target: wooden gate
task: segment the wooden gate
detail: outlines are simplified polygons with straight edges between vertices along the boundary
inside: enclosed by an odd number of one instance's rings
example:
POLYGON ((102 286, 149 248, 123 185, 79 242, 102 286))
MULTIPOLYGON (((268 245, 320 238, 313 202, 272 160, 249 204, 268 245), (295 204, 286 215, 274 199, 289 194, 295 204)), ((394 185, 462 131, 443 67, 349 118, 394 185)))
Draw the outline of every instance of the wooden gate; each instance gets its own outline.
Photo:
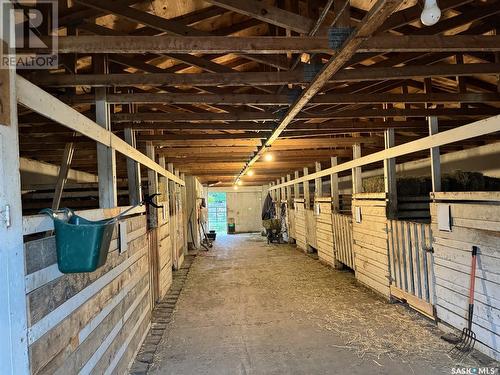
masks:
POLYGON ((352 235, 353 231, 352 226, 352 216, 336 213, 332 213, 333 242, 334 245, 335 259, 353 270, 354 268, 353 240, 352 235))
POLYGON ((392 296, 398 299, 405 300, 410 306, 429 317, 434 318, 434 297, 435 293, 434 286, 432 242, 431 228, 429 224, 398 220, 388 220, 389 232, 389 251, 391 282, 390 291, 392 296))

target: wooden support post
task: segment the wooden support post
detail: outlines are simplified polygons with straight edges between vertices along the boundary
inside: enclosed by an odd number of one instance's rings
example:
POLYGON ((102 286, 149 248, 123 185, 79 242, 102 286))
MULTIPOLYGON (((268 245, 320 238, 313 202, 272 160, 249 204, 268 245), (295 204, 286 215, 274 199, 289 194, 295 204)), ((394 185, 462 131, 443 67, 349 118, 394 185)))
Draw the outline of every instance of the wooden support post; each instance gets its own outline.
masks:
MULTIPOLYGON (((30 374, 28 353, 27 326, 24 252, 23 247, 23 223, 21 193, 17 105, 16 96, 16 66, 0 68, 0 240, 0 325, 2 333, 0 337, 0 361, 2 374, 30 374)), ((4 43, 3 48, 3 53, 9 53, 15 57, 14 15, 11 11, 11 3, 6 1, 1 12, 0 43, 4 43)))
MULTIPOLYGON (((292 199, 292 189, 291 185, 287 185, 289 186, 286 186, 286 198, 289 204, 291 204, 290 203, 292 199)), ((286 181, 288 182, 291 181, 291 176, 289 173, 286 177, 286 181)))
MULTIPOLYGON (((276 189, 276 206, 275 204, 276 212, 276 217, 279 218, 280 218, 280 212, 279 208, 281 199, 281 191, 280 189, 276 189)), ((279 185, 280 183, 280 179, 277 179, 276 181, 276 185, 279 185)))
MULTIPOLYGON (((297 183, 293 185, 294 198, 300 198, 300 187, 298 183, 297 183)), ((299 177, 299 171, 295 171, 294 174, 294 179, 298 179, 299 177)))
MULTIPOLYGON (((309 181, 305 181, 303 184, 304 194, 305 205, 305 209, 309 209, 310 207, 310 196, 309 181)), ((308 168, 306 167, 305 166, 303 170, 304 176, 305 176, 309 174, 308 172, 308 168)))
MULTIPOLYGON (((281 200, 284 201, 282 200, 287 200, 286 191, 285 187, 282 187, 280 188, 281 192, 281 200)), ((280 181, 282 184, 286 182, 285 177, 281 177, 281 180, 280 181)))
MULTIPOLYGON (((131 205, 137 204, 141 201, 142 197, 141 179, 140 170, 140 166, 137 162, 130 158, 127 158, 127 177, 128 181, 129 203, 131 205)), ((129 128, 124 129, 125 141, 133 147, 136 148, 135 130, 129 128)))
MULTIPOLYGON (((181 186, 180 185, 183 216, 183 232, 184 246, 183 251, 184 249, 184 254, 187 255, 188 253, 188 235, 187 237, 188 229, 188 218, 189 212, 187 212, 187 195, 186 186, 181 186)), ((180 173, 180 178, 185 181, 185 173, 180 173)))
POLYGON ((52 210, 58 210, 59 208, 62 195, 67 179, 70 167, 74 152, 74 143, 71 142, 66 144, 64 149, 63 156, 56 183, 55 188, 52 204, 52 210))
MULTIPOLYGON (((363 192, 362 183, 362 171, 361 167, 354 167, 356 168, 352 168, 352 191, 353 195, 359 193, 363 192)), ((354 144, 353 147, 353 159, 356 159, 361 157, 361 145, 359 144, 354 144)))
MULTIPOLYGON (((75 149, 73 141, 65 145, 65 147, 55 187, 54 195, 51 208, 54 210, 58 210, 59 208, 70 167, 75 149)), ((77 61, 76 54, 69 54, 61 57, 66 72, 72 74, 77 74, 77 61)), ((76 95, 76 88, 72 87, 68 87, 64 89, 67 95, 76 95)), ((67 28, 67 35, 76 35, 76 29, 73 25, 67 28)))
MULTIPOLYGON (((439 147, 431 147, 430 150, 431 172, 432 188, 433 192, 437 192, 441 191, 441 175, 440 156, 440 152, 439 147)), ((435 116, 429 116, 427 118, 429 130, 429 135, 433 135, 438 133, 438 118, 435 116)), ((424 81, 424 89, 426 94, 432 93, 432 78, 426 78, 424 81)), ((429 104, 426 104, 426 108, 429 108, 429 104)))
MULTIPOLYGON (((335 212, 338 212, 340 209, 339 189, 338 180, 338 173, 334 173, 330 175, 330 193, 332 200, 332 207, 335 212)), ((336 157, 331 157, 331 167, 338 165, 338 158, 336 157)))
MULTIPOLYGON (((457 91, 460 93, 465 93, 467 92, 467 88, 466 77, 462 76, 458 76, 456 77, 457 83, 457 91)), ((460 65, 464 64, 463 54, 457 54, 455 55, 456 65, 460 65)), ((467 108, 469 104, 465 103, 460 103, 460 107, 463 108, 467 108)))
MULTIPOLYGON (((111 208, 117 206, 116 162, 115 150, 102 144, 98 143, 97 148, 98 175, 99 195, 99 206, 102 208, 111 208)), ((110 108, 106 98, 108 90, 104 87, 99 87, 95 89, 95 101, 96 123, 111 132, 110 108)), ((92 56, 95 73, 107 73, 107 57, 100 55, 92 56)))
MULTIPOLYGON (((158 191, 158 173, 152 169, 148 169, 148 194, 156 194, 158 191)), ((149 227, 154 228, 158 227, 158 210, 152 207, 149 207, 149 227)), ((150 159, 155 160, 155 152, 154 147, 151 142, 146 142, 146 154, 150 159)))
MULTIPOLYGON (((439 147, 431 147, 430 151, 431 171, 432 187, 433 192, 437 192, 441 191, 441 174, 440 155, 440 151, 439 147)), ((429 131, 429 135, 433 135, 438 133, 438 120, 436 116, 428 117, 429 131)))
MULTIPOLYGON (((321 197, 323 196, 322 185, 322 178, 320 177, 315 179, 315 197, 321 197)), ((315 162, 315 172, 320 172, 321 170, 321 163, 319 162, 315 162)))
MULTIPOLYGON (((388 200, 387 209, 387 213, 389 218, 395 218, 397 211, 397 191, 396 168, 396 163, 395 158, 384 159, 384 185, 386 196, 388 200)), ((387 149, 395 146, 395 142, 394 129, 390 128, 392 129, 388 129, 384 132, 384 136, 385 148, 387 149)))

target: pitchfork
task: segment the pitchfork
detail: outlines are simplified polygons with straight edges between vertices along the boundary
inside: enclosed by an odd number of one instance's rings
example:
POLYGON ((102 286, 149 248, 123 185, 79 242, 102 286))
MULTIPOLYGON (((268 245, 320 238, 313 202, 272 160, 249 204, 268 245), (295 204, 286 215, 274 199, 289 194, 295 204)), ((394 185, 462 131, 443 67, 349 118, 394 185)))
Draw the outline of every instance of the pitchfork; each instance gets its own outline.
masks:
POLYGON ((463 329, 458 343, 450 350, 450 354, 452 358, 458 361, 461 361, 469 355, 472 351, 476 342, 476 334, 471 330, 473 318, 474 306, 474 292, 475 284, 476 262, 478 247, 473 245, 472 250, 472 260, 470 277, 469 300, 468 316, 467 327, 463 329))

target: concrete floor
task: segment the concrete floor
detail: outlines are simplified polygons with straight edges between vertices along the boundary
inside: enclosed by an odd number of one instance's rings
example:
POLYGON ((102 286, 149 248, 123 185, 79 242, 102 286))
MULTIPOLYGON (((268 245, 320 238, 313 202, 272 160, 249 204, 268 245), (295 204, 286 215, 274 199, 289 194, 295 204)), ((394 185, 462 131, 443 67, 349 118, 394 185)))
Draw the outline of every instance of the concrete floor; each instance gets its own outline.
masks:
POLYGON ((267 245, 261 236, 253 235, 219 236, 212 251, 200 253, 195 259, 169 324, 156 353, 150 374, 407 374, 450 374, 453 364, 447 354, 450 347, 439 338, 440 333, 432 323, 404 306, 389 304, 367 289, 356 283, 352 273, 332 270, 288 245, 267 245))

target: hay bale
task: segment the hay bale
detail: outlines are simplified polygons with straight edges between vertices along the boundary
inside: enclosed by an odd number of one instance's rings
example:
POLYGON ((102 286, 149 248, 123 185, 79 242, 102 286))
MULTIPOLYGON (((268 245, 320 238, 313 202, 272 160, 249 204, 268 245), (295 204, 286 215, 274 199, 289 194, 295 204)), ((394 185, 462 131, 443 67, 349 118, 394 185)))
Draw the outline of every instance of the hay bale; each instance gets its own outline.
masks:
MULTIPOLYGON (((500 191, 500 178, 485 176, 479 172, 469 172, 457 170, 452 173, 442 175, 442 190, 451 192, 468 191, 500 191)), ((432 182, 430 176, 422 176, 418 177, 397 178, 397 192, 399 196, 421 196, 428 195, 432 190, 432 182)), ((363 179, 363 191, 369 193, 375 193, 384 192, 384 176, 375 176, 363 179)))
POLYGON ((363 191, 367 193, 373 193, 384 192, 384 177, 382 176, 372 176, 374 177, 363 178, 362 183, 363 191))

